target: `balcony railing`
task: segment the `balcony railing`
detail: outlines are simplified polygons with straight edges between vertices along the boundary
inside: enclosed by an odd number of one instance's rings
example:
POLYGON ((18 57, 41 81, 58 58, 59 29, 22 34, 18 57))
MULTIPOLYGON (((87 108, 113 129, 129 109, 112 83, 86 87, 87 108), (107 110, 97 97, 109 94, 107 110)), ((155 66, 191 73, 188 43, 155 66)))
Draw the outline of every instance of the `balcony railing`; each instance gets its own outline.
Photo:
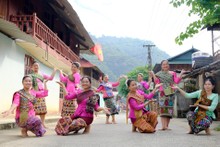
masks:
POLYGON ((32 35, 34 37, 36 37, 48 45, 59 54, 71 62, 74 61, 79 60, 79 58, 56 34, 45 25, 35 14, 31 15, 22 15, 12 16, 10 17, 10 21, 16 24, 22 31, 32 35))

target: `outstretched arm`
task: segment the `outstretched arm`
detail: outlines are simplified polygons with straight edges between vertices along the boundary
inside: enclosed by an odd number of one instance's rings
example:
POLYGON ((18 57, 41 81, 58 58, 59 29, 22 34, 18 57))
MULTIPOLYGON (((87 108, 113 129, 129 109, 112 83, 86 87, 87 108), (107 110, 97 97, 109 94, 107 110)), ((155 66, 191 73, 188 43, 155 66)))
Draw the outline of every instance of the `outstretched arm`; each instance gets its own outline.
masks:
POLYGON ((57 81, 57 83, 61 86, 59 87, 63 88, 63 92, 64 98, 68 100, 75 99, 77 95, 76 93, 69 94, 68 91, 67 91, 65 86, 64 83, 60 82, 57 81))
POLYGON ((188 93, 183 90, 176 85, 174 85, 173 88, 179 90, 180 94, 184 96, 186 98, 199 98, 201 91, 201 90, 196 91, 191 93, 188 93))
POLYGON ((12 104, 9 110, 2 112, 3 117, 5 117, 12 113, 17 107, 17 105, 16 104, 12 104))
POLYGON ((60 74, 60 81, 65 82, 63 83, 67 83, 67 80, 68 78, 64 76, 62 70, 59 70, 60 74))
POLYGON ((50 78, 52 81, 56 73, 57 69, 55 66, 51 75, 50 78))
POLYGON ((109 108, 97 107, 96 110, 98 112, 103 111, 107 114, 110 114, 109 110, 107 109, 109 108))
POLYGON ((12 113, 13 113, 13 112, 17 107, 18 106, 20 105, 20 95, 17 91, 13 96, 13 102, 9 110, 2 112, 3 117, 5 117, 12 113))
POLYGON ((153 78, 155 83, 159 83, 159 80, 156 76, 153 71, 149 71, 149 76, 153 78))

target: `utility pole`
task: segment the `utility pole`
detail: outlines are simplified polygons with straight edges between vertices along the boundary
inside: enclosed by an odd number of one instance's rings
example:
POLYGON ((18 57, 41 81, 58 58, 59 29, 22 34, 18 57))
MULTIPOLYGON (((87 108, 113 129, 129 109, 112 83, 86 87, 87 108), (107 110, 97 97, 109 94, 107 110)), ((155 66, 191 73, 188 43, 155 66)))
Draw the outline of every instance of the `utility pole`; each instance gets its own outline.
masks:
POLYGON ((147 45, 143 45, 143 47, 148 47, 148 58, 147 56, 148 64, 148 69, 149 71, 152 70, 152 64, 151 51, 151 47, 155 47, 155 45, 151 45, 149 44, 147 45))

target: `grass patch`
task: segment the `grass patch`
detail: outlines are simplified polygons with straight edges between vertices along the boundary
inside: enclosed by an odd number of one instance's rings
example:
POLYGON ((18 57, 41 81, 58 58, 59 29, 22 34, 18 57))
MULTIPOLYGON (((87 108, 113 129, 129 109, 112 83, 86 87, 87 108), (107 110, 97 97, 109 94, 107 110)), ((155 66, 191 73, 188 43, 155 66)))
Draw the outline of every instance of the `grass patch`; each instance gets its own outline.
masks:
POLYGON ((216 131, 220 131, 220 125, 215 128, 213 129, 216 131))

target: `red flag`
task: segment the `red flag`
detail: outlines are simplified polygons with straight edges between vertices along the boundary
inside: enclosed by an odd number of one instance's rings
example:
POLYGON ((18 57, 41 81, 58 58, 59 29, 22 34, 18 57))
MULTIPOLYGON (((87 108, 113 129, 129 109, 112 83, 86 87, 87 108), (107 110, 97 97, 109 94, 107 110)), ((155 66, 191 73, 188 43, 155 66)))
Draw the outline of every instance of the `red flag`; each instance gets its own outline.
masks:
POLYGON ((92 53, 93 51, 94 53, 98 58, 101 62, 102 61, 105 60, 103 58, 103 54, 102 49, 100 44, 95 44, 91 49, 92 53))

